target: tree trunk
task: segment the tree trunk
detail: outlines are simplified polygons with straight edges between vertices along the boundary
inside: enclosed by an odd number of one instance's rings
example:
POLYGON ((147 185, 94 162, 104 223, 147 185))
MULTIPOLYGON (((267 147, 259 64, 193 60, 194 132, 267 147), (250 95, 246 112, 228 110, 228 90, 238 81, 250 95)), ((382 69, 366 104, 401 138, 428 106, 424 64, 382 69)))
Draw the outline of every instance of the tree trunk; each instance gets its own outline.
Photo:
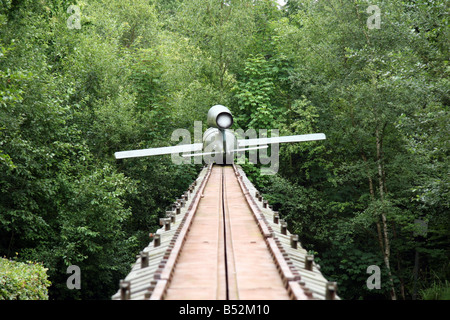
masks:
MULTIPOLYGON (((405 287, 404 282, 401 276, 399 276, 400 284, 400 292, 403 300, 406 300, 405 291, 405 287)), ((401 274, 401 270, 400 259, 398 252, 396 252, 397 268, 398 273, 401 274)), ((392 224, 393 236, 396 241, 397 239, 397 234, 394 222, 390 223, 392 224)))
MULTIPOLYGON (((384 254, 383 256, 386 267, 388 271, 389 277, 391 284, 391 300, 397 300, 396 296, 389 259, 390 257, 390 244, 388 232, 386 215, 384 210, 382 206, 381 214, 381 218, 383 227, 384 247, 384 254)), ((382 145, 383 141, 382 132, 381 134, 378 126, 376 129, 376 136, 377 158, 378 175, 379 183, 379 188, 380 198, 383 205, 384 202, 384 170, 382 164, 382 145)))
MULTIPOLYGON (((369 170, 367 162, 367 158, 364 152, 362 151, 361 150, 361 154, 363 161, 364 161, 368 179, 369 185, 370 196, 372 201, 376 200, 375 199, 375 194, 373 186, 373 181, 371 176, 369 170)), ((378 219, 377 219, 376 223, 378 239, 379 244, 381 252, 384 256, 384 248, 382 235, 380 223, 378 219)))

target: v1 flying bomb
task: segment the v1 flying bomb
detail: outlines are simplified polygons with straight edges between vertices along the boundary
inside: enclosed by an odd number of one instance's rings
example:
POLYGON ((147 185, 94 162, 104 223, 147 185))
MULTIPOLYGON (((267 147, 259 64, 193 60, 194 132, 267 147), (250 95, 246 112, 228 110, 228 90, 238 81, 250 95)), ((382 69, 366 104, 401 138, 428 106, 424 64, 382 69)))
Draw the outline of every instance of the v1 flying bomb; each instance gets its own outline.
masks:
POLYGON ((215 162, 222 164, 233 164, 236 153, 251 150, 267 148, 269 144, 274 144, 292 142, 299 142, 321 140, 326 139, 326 135, 322 133, 299 135, 249 139, 238 139, 233 131, 229 129, 233 123, 233 117, 230 111, 227 107, 220 105, 215 105, 208 110, 207 119, 207 123, 209 128, 203 133, 203 143, 185 144, 174 146, 155 148, 125 151, 115 152, 115 159, 131 158, 169 154, 175 154, 184 153, 183 157, 215 155, 209 159, 215 159, 215 162))

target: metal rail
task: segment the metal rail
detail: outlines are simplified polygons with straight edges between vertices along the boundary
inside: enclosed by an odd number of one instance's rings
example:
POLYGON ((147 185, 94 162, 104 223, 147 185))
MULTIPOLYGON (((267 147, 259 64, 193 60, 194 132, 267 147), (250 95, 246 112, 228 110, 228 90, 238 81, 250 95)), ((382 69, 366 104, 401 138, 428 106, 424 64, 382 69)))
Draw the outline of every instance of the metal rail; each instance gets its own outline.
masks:
POLYGON ((227 202, 226 193, 226 185, 224 172, 224 168, 222 165, 221 170, 221 190, 222 212, 223 235, 224 251, 224 264, 225 278, 226 296, 226 300, 229 300, 230 296, 229 289, 230 291, 229 284, 230 281, 229 276, 229 269, 228 260, 230 260, 229 257, 232 253, 233 248, 232 243, 227 243, 232 241, 232 237, 227 239, 227 233, 230 232, 230 227, 229 222, 227 202), (229 246, 231 250, 226 250, 229 246))
MULTIPOLYGON (((187 207, 183 209, 176 208, 163 223, 165 227, 160 233, 159 242, 163 234, 172 232, 170 242, 166 240, 164 255, 155 258, 160 261, 156 269, 151 269, 150 259, 141 253, 134 268, 125 280, 121 282, 121 287, 112 299, 149 299, 153 300, 214 299, 224 300, 291 299, 298 300, 321 299, 336 299, 336 285, 327 281, 320 273, 319 268, 298 244, 298 239, 288 233, 286 225, 262 198, 249 181, 239 166, 229 166, 209 165, 201 175, 199 186, 190 188, 191 199, 184 198, 187 207), (175 230, 167 229, 166 220, 172 221, 175 230), (174 218, 176 212, 181 217, 181 221, 174 218), (140 268, 135 266, 140 262, 140 268), (288 237, 289 244, 285 245, 288 237)), ((154 242, 147 248, 147 256, 156 251, 163 244, 154 242)))

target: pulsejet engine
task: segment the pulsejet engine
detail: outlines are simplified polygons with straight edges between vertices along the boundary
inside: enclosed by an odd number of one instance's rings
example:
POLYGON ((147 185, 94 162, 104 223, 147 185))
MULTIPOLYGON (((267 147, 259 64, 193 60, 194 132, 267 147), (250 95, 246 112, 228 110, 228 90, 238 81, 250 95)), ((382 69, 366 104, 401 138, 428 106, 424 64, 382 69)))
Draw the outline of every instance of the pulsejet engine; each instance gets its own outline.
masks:
POLYGON ((184 153, 183 157, 204 156, 209 155, 203 159, 208 163, 215 162, 219 164, 233 164, 236 153, 250 150, 268 148, 268 144, 274 144, 290 142, 297 142, 321 140, 327 139, 325 134, 321 133, 300 135, 286 136, 265 138, 243 139, 238 139, 234 132, 230 128, 233 124, 233 118, 232 114, 228 108, 222 105, 215 105, 209 109, 207 116, 207 125, 210 127, 204 132, 202 143, 187 144, 183 144, 175 146, 125 151, 115 152, 116 159, 130 158, 168 154, 175 154, 184 153))

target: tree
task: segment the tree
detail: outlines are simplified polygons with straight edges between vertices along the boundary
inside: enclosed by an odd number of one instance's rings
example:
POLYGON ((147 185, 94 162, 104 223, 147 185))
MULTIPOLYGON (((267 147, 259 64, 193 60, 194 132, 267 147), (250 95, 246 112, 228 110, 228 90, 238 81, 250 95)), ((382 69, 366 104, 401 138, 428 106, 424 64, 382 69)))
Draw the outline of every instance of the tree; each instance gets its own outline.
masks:
MULTIPOLYGON (((316 107, 316 126, 321 132, 330 133, 323 145, 326 152, 310 153, 314 157, 305 157, 305 151, 313 150, 309 146, 287 147, 283 151, 290 161, 288 166, 281 168, 280 173, 287 176, 290 180, 327 191, 330 210, 339 210, 341 222, 334 236, 363 237, 355 228, 365 228, 367 235, 374 234, 373 240, 378 246, 389 278, 391 298, 396 299, 395 287, 399 287, 404 298, 406 286, 400 260, 413 246, 411 242, 402 247, 400 237, 405 241, 414 219, 423 214, 418 212, 411 201, 411 190, 415 190, 414 173, 422 172, 423 167, 407 150, 404 132, 398 126, 400 119, 409 119, 417 112, 422 115, 422 106, 433 105, 442 99, 439 93, 445 91, 446 84, 430 76, 430 67, 435 65, 442 57, 439 53, 425 63, 420 52, 423 47, 416 42, 417 34, 412 31, 410 16, 400 4, 383 2, 380 6, 383 11, 381 29, 368 29, 366 9, 369 3, 364 1, 341 2, 337 1, 313 2, 303 2, 294 8, 295 3, 291 1, 291 7, 287 14, 290 24, 285 28, 276 28, 280 42, 279 50, 296 66, 289 77, 296 92, 292 94, 294 101, 306 101, 316 107), (301 178, 318 163, 323 172, 314 171, 313 180, 301 178), (297 154, 293 157, 297 149, 303 149, 303 155, 297 154), (412 166, 406 167, 401 163, 408 163, 412 166), (396 261, 395 268, 391 260, 396 261)), ((310 113, 303 103, 302 118, 291 121, 289 126, 304 126, 310 113)), ((437 3, 431 10, 439 17, 442 3, 437 3)), ((434 53, 444 49, 435 43, 434 53)), ((441 29, 435 29, 434 34, 446 33, 441 29)), ((419 3, 417 8, 426 8, 425 3, 419 3)), ((377 247, 369 246, 371 253, 377 247)))

